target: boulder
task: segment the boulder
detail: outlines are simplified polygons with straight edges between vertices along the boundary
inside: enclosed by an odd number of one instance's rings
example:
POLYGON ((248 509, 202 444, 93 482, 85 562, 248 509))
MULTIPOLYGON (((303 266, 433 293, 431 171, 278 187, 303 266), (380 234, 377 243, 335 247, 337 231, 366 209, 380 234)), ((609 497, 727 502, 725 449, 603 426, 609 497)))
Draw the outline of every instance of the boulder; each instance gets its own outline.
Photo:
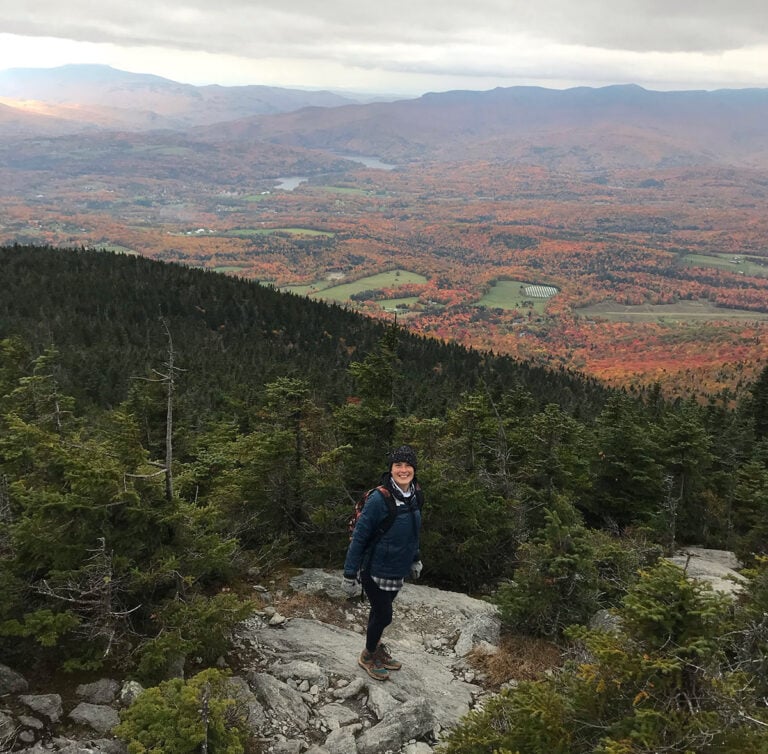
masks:
POLYGON ((409 700, 387 713, 379 723, 363 733, 357 740, 357 746, 358 754, 379 754, 388 750, 399 751, 409 740, 422 737, 432 732, 435 726, 435 717, 427 700, 422 698, 409 700))
POLYGON ((229 692, 238 703, 244 707, 246 715, 246 720, 250 731, 255 735, 259 735, 267 722, 266 714, 263 707, 245 679, 238 676, 234 676, 228 679, 228 688, 229 692))
POLYGON ((50 722, 55 723, 59 721, 63 713, 63 706, 61 696, 57 694, 43 694, 39 695, 22 695, 18 697, 20 702, 31 709, 35 712, 47 718, 50 722))
POLYGON ((25 693, 28 689, 28 682, 23 676, 5 665, 0 664, 0 697, 9 694, 25 693))
POLYGON ((357 744, 355 734, 361 727, 360 725, 351 725, 333 730, 326 739, 323 749, 329 754, 357 754, 357 744))
POLYGON ((123 707, 129 707, 135 700, 144 690, 144 688, 141 684, 134 680, 130 680, 123 683, 119 692, 117 702, 123 707))
POLYGON ((709 583, 715 591, 730 595, 738 593, 745 578, 737 572, 741 565, 733 552, 697 547, 686 547, 678 551, 668 560, 685 569, 687 575, 691 578, 709 583))
POLYGON ((75 693, 80 698, 87 702, 94 704, 110 704, 114 702, 120 690, 120 685, 116 680, 108 679, 101 679, 94 682, 77 686, 75 693))
POLYGON ((309 724, 310 712, 302 694, 270 675, 265 673, 250 671, 246 677, 248 682, 261 705, 279 719, 290 723, 295 730, 302 730, 309 724))
POLYGON ((107 733, 117 726, 120 721, 118 712, 112 707, 105 705, 92 704, 87 702, 81 702, 69 713, 68 717, 76 723, 88 726, 102 735, 107 733))

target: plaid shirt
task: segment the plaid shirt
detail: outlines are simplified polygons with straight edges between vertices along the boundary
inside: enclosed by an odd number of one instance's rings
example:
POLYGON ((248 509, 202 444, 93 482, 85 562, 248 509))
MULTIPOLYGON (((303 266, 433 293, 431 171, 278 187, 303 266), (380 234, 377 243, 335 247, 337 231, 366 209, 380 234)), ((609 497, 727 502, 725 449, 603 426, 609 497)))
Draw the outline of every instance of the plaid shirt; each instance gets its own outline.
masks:
POLYGON ((377 586, 384 591, 398 591, 403 587, 404 579, 387 578, 377 577, 373 576, 372 579, 377 586))

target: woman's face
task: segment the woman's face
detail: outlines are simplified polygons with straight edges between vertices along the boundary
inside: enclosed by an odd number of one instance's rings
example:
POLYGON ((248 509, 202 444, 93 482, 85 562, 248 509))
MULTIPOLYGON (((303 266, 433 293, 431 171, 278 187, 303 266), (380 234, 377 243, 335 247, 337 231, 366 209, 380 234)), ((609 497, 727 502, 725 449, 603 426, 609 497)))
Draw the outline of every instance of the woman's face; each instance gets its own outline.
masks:
POLYGON ((405 462, 394 462, 391 467, 391 474, 396 484, 403 490, 407 490, 415 476, 414 468, 409 464, 405 462))

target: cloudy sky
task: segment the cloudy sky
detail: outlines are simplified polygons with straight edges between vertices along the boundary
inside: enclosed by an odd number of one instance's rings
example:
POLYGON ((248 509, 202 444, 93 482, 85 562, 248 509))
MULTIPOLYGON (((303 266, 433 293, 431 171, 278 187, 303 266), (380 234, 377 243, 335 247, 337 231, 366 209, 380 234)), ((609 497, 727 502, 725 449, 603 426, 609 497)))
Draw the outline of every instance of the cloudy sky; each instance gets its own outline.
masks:
POLYGON ((68 63, 102 63, 130 71, 153 73, 186 83, 255 84, 411 95, 454 89, 489 89, 496 86, 539 85, 554 88, 632 83, 659 90, 768 87, 768 2, 764 0, 465 0, 141 0, 0 0, 0 68, 57 66, 68 63))

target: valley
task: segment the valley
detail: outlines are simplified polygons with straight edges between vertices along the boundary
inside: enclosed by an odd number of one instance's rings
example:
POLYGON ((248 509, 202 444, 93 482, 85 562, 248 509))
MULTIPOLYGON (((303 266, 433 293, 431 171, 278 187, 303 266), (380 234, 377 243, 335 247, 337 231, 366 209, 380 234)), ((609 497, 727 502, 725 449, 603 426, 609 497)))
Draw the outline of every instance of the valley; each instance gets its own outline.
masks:
MULTIPOLYGON (((640 391, 657 382, 671 395, 696 398, 724 391, 725 401, 749 381, 768 359, 768 219, 764 211, 768 182, 765 145, 730 147, 707 127, 684 143, 680 125, 646 115, 631 133, 605 103, 586 121, 566 109, 554 116, 562 126, 542 122, 544 109, 515 124, 494 92, 457 101, 453 92, 409 102, 314 108, 177 130, 84 132, 79 134, 6 136, 0 146, 0 242, 98 248, 214 270, 359 309, 373 317, 393 318, 419 333, 559 368, 568 368, 640 391), (544 297, 524 294, 536 286, 551 292, 544 297), (472 106, 476 121, 468 132, 472 106)), ((641 107, 650 94, 631 91, 641 107)), ((705 118, 700 102, 690 117, 705 118)), ((596 89, 591 99, 609 95, 596 89)))

